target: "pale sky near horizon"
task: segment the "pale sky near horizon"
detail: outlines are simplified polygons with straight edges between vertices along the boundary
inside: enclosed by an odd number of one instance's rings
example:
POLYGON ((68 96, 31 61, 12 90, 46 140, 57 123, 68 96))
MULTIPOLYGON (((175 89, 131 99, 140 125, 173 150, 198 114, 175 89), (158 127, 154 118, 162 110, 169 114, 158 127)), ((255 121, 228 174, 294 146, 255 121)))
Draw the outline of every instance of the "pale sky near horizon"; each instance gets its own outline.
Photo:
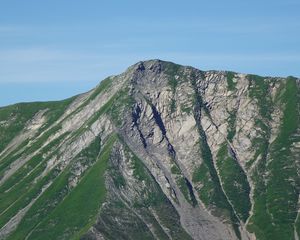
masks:
POLYGON ((193 66, 203 70, 230 70, 238 72, 277 76, 293 75, 300 78, 300 0, 276 0, 270 1, 212 0, 208 1, 200 0, 173 1, 167 0, 138 1, 134 0, 120 1, 84 0, 0 0, 0 106, 24 101, 59 100, 89 90, 107 76, 121 73, 129 66, 141 60, 152 59, 160 59, 193 66))

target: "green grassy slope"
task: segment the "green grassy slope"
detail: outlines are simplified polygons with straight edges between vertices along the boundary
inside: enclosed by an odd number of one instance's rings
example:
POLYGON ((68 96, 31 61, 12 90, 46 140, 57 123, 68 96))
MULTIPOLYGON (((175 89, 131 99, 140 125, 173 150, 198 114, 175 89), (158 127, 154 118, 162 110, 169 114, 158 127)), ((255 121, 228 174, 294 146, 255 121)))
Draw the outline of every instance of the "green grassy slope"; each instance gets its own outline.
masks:
MULTIPOLYGON (((59 134, 64 124, 57 121, 66 111, 76 97, 57 102, 22 103, 0 108, 0 181, 16 165, 28 157, 27 161, 0 184, 0 229, 4 227, 11 219, 28 206, 28 210, 8 239, 92 239, 91 227, 108 239, 191 239, 181 224, 179 214, 142 161, 126 143, 126 139, 121 138, 119 128, 125 125, 125 116, 132 116, 133 107, 137 102, 130 86, 126 83, 102 105, 101 109, 91 109, 91 118, 84 120, 79 128, 59 134), (96 121, 103 118, 113 125, 108 131, 103 124, 91 143, 84 145, 83 149, 65 165, 59 163, 48 172, 49 161, 65 160, 61 151, 77 141, 86 143, 85 135, 96 121), (44 115, 46 121, 31 138, 23 139, 15 149, 7 154, 3 151, 12 140, 21 133, 33 117, 41 110, 45 110, 44 115), (60 136, 49 141, 56 133, 60 136)), ((239 109, 227 110, 227 131, 224 135, 224 141, 213 152, 209 145, 209 133, 204 130, 200 119, 204 116, 212 120, 207 106, 196 75, 188 76, 186 68, 169 63, 164 63, 166 85, 170 94, 167 117, 175 115, 178 108, 194 116, 198 138, 198 160, 202 162, 190 172, 192 176, 185 176, 175 157, 170 157, 170 174, 191 207, 196 207, 202 204, 215 216, 228 225, 232 226, 237 236, 241 240, 240 226, 247 222, 247 230, 255 234, 258 240, 285 240, 294 239, 295 230, 300 232, 300 218, 296 219, 299 207, 300 180, 299 175, 300 143, 300 89, 298 80, 290 77, 279 82, 280 87, 275 95, 270 94, 279 79, 248 75, 249 85, 247 90, 249 99, 257 108, 258 114, 254 120, 255 137, 249 136, 254 157, 246 160, 244 168, 235 155, 232 148, 238 135, 236 126, 239 115, 239 109), (194 106, 185 107, 184 103, 175 100, 181 84, 187 80, 195 90, 187 97, 194 106), (272 127, 274 123, 273 115, 277 112, 282 114, 279 120, 279 131, 275 133, 272 127)), ((101 95, 114 88, 114 76, 106 79, 72 112, 64 117, 68 119, 81 111, 101 95)), ((236 72, 225 72, 225 84, 231 98, 237 98, 238 85, 236 72)), ((155 108, 154 100, 144 95, 145 105, 155 108)), ((141 112, 137 121, 143 120, 141 112)))
MULTIPOLYGON (((262 152, 263 157, 258 164, 254 173, 253 178, 256 184, 254 195, 255 205, 254 203, 253 215, 250 219, 248 229, 256 233, 258 239, 294 239, 294 224, 297 213, 299 192, 299 177, 296 163, 299 156, 299 150, 293 149, 293 144, 300 141, 299 135, 300 117, 299 106, 300 100, 299 96, 300 92, 295 78, 289 78, 281 84, 281 89, 276 100, 274 103, 282 108, 283 114, 280 128, 275 140, 270 144, 262 138, 258 139, 261 146, 257 149, 262 152)), ((272 105, 267 106, 268 101, 261 101, 262 105, 261 110, 263 116, 267 116, 268 112, 272 109, 272 105)), ((261 121, 260 125, 263 131, 270 131, 267 125, 261 121)))

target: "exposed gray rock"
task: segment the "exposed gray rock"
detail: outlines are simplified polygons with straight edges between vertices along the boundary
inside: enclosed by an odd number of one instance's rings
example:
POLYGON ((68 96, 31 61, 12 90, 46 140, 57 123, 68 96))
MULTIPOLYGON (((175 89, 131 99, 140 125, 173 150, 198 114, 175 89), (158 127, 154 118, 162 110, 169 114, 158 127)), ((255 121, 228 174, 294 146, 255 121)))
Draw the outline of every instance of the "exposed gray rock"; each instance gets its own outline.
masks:
MULTIPOLYGON (((38 110, 0 154, 0 200, 3 199, 3 208, 0 201, 0 238, 20 239, 19 230, 27 239, 48 238, 49 229, 53 230, 52 238, 69 239, 73 237, 85 239, 197 239, 205 240, 236 239, 246 240, 265 239, 299 239, 299 232, 300 116, 300 81, 294 78, 273 78, 219 71, 204 71, 157 60, 150 60, 133 65, 120 75, 109 77, 92 90, 73 99, 62 114, 58 116, 44 129, 45 124, 50 118, 51 110, 47 108, 38 110), (90 216, 79 215, 87 222, 85 226, 60 223, 55 214, 61 217, 58 207, 80 195, 81 188, 96 168, 104 180, 100 187, 100 178, 91 187, 105 189, 105 198, 98 197, 99 205, 90 216), (59 224, 66 224, 66 229, 60 229, 59 224), (17 198, 16 188, 23 194, 17 198), (40 216, 44 216, 40 222, 35 222, 40 216), (49 203, 43 196, 49 196, 49 203)), ((0 130, 9 126, 9 119, 0 119, 0 130)))

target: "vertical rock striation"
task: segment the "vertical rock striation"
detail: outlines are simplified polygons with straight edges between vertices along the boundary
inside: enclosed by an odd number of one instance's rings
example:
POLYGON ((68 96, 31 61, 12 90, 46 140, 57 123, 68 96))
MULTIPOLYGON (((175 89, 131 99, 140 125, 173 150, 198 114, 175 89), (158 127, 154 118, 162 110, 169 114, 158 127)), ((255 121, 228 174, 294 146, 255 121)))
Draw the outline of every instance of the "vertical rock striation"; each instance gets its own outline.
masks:
POLYGON ((300 225, 299 215, 300 161, 300 80, 293 77, 283 78, 264 77, 221 71, 205 71, 158 60, 151 60, 134 64, 122 74, 105 79, 95 88, 89 92, 60 102, 17 104, 0 109, 0 239, 199 239, 203 240, 238 239, 244 240, 265 239, 299 239, 300 225))

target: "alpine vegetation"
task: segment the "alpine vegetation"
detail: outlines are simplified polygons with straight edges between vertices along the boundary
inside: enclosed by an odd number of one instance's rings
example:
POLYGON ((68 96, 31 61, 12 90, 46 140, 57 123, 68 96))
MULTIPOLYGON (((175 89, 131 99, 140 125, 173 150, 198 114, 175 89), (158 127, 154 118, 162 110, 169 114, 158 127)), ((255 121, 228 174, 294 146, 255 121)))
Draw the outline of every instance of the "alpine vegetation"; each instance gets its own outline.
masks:
POLYGON ((151 60, 138 63, 128 68, 124 73, 105 79, 91 91, 62 101, 48 102, 22 103, 0 108, 0 239, 16 240, 21 239, 139 239, 264 240, 298 240, 300 232, 299 201, 300 177, 300 80, 293 77, 282 78, 257 76, 223 71, 205 71, 158 60, 151 60))

